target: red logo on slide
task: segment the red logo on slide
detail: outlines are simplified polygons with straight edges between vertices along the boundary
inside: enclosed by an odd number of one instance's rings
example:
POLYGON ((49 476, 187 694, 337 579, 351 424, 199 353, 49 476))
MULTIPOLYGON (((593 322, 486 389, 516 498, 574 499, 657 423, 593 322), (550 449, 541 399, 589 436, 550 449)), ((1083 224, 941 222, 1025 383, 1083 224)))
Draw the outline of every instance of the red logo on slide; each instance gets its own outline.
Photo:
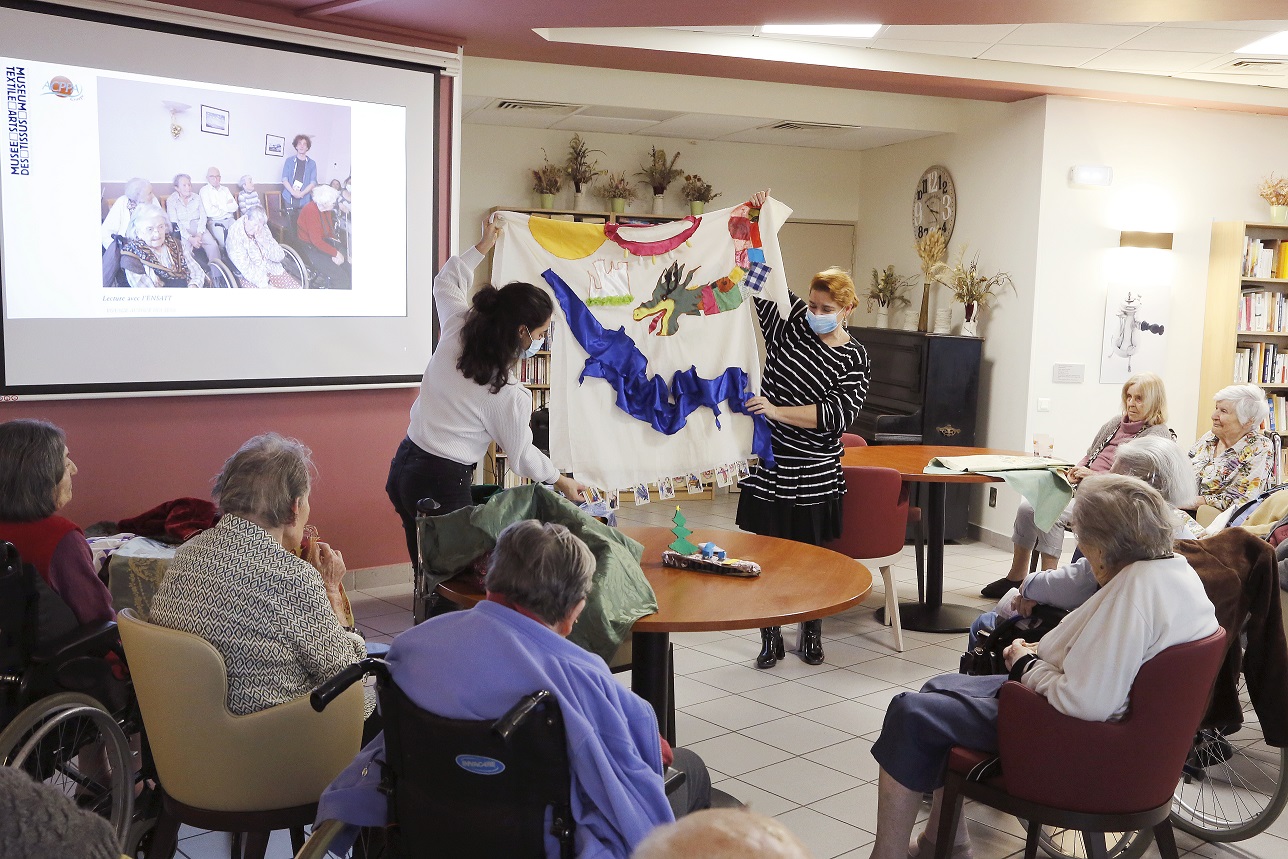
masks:
POLYGON ((51 94, 61 98, 65 98, 75 100, 81 98, 82 95, 80 87, 72 82, 68 77, 59 75, 54 77, 46 83, 45 87, 44 94, 51 94))

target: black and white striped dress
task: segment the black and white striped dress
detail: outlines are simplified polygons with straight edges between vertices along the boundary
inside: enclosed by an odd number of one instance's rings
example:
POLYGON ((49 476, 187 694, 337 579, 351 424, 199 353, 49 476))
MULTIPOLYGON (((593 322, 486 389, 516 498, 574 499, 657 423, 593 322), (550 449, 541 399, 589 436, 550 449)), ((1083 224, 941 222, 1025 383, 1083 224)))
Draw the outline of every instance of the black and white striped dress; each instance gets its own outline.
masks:
POLYGON ((818 544, 840 535, 842 497, 846 491, 840 460, 843 450, 840 435, 853 423, 867 396, 871 368, 864 347, 853 339, 839 348, 828 347, 808 326, 805 302, 793 295, 789 317, 782 320, 773 301, 756 298, 755 303, 767 348, 761 394, 776 406, 817 405, 817 428, 806 429, 770 420, 775 467, 757 466, 742 483, 736 522, 743 530, 818 544))

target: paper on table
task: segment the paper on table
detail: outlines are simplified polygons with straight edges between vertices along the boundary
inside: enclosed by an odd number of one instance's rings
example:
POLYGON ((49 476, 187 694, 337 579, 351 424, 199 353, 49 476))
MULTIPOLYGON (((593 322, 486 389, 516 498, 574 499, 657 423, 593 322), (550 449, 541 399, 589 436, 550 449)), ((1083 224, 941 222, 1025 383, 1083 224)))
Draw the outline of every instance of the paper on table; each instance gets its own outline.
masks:
POLYGON ((1003 455, 972 455, 956 457, 936 457, 930 460, 923 473, 964 473, 997 472, 1017 470, 1043 470, 1073 466, 1070 462, 1042 457, 1003 455))

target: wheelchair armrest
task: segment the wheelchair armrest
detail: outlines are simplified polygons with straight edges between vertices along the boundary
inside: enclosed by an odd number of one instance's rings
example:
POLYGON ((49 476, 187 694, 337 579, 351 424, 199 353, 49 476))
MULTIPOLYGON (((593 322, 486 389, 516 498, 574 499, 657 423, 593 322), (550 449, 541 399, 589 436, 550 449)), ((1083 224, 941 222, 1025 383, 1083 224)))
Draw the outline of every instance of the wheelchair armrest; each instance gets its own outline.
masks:
POLYGON ((316 712, 322 712, 330 703, 350 686, 369 673, 376 675, 381 683, 387 682, 390 678, 388 663, 381 659, 373 657, 368 657, 350 665, 312 691, 310 695, 310 705, 316 712))
POLYGON ((547 699, 552 697, 552 693, 547 690, 539 690, 524 697, 505 714, 493 724, 492 731, 503 741, 508 742, 510 736, 519 726, 523 724, 531 713, 547 699))
POLYGON ((677 790, 687 782, 687 774, 679 770, 669 766, 664 774, 664 788, 666 796, 670 796, 677 790))
POLYGON ((33 664, 46 664, 57 661, 59 662, 82 656, 101 656, 110 651, 120 651, 119 637, 116 621, 101 621, 96 623, 84 625, 53 641, 42 644, 33 651, 31 659, 33 664))
POLYGON ((432 515, 441 507, 441 504, 431 497, 426 497, 417 501, 415 506, 417 514, 425 516, 432 515))

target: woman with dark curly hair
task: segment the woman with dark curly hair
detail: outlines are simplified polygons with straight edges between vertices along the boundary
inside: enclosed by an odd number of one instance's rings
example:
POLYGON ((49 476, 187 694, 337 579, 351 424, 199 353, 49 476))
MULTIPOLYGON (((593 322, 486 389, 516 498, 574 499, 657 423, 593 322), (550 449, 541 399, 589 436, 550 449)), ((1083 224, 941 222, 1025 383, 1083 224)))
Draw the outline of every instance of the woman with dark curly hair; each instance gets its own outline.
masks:
POLYGON ((520 359, 537 354, 549 330, 554 303, 545 291, 529 283, 515 282, 500 288, 485 284, 469 297, 474 270, 495 243, 501 228, 490 220, 484 226, 482 239, 472 248, 448 260, 434 280, 433 293, 441 328, 440 339, 424 374, 419 395, 412 408, 409 428, 391 463, 386 492, 403 521, 410 558, 416 563, 416 501, 431 496, 445 513, 471 504, 469 486, 474 467, 484 456, 493 441, 507 454, 509 469, 517 474, 551 486, 573 500, 582 500, 585 487, 571 477, 561 476, 549 458, 534 446, 531 430, 531 393, 513 375, 520 359))

